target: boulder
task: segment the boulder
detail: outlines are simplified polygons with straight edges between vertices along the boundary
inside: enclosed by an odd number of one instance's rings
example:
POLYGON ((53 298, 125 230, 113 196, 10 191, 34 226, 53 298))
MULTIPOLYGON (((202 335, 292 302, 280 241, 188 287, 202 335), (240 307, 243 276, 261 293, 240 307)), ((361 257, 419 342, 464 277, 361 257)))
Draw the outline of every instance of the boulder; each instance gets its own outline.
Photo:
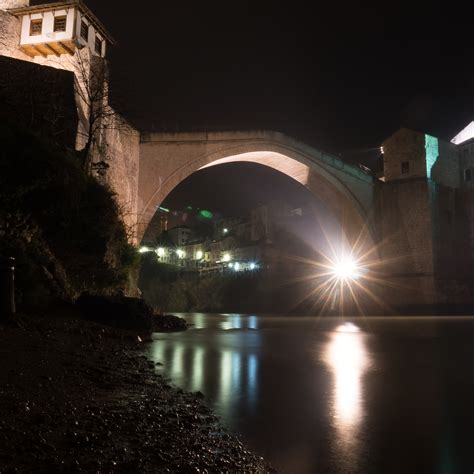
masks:
POLYGON ((153 318, 153 331, 159 332, 170 331, 181 331, 187 329, 187 324, 184 319, 177 316, 171 315, 155 315, 153 318))
POLYGON ((153 310, 143 299, 129 297, 121 295, 105 296, 94 295, 90 293, 83 292, 77 300, 76 304, 84 317, 90 320, 121 329, 134 330, 149 332, 153 330, 153 310))

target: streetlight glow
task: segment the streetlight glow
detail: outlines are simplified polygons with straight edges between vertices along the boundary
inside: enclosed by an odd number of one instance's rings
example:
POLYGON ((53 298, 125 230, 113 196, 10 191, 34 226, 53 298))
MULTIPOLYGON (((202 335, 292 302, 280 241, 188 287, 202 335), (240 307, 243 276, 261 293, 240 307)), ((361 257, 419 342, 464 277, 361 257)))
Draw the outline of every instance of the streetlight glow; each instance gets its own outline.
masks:
POLYGON ((163 257, 165 254, 165 249, 163 247, 159 247, 156 252, 159 257, 163 257))

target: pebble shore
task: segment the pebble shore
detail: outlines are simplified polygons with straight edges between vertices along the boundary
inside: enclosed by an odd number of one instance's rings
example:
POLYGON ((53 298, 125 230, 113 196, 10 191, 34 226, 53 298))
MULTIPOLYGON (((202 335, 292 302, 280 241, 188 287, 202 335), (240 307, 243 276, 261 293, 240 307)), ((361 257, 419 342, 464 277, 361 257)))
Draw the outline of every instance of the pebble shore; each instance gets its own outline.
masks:
POLYGON ((200 394, 187 393, 170 385, 163 377, 155 373, 155 365, 142 354, 146 337, 86 321, 73 315, 18 318, 14 324, 0 325, 0 472, 93 472, 97 473, 126 472, 273 472, 270 466, 259 456, 253 453, 236 437, 223 428, 200 394))

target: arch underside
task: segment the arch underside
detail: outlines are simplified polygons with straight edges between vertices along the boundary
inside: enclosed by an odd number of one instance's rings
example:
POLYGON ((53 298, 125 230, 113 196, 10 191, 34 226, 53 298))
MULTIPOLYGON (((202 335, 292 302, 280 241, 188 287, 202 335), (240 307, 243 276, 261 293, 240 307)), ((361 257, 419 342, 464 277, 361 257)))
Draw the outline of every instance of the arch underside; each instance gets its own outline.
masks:
POLYGON ((253 151, 236 147, 199 157, 180 166, 167 176, 156 177, 158 184, 154 193, 145 205, 141 218, 141 231, 139 239, 143 237, 146 228, 155 213, 157 208, 176 186, 193 173, 201 169, 228 163, 243 162, 250 162, 269 167, 282 173, 301 184, 328 206, 338 219, 346 235, 347 240, 352 244, 356 241, 365 242, 364 247, 375 244, 368 222, 369 217, 361 204, 349 189, 335 176, 330 173, 322 166, 301 155, 292 156, 288 150, 281 150, 272 146, 261 147, 260 143, 260 149, 253 151))

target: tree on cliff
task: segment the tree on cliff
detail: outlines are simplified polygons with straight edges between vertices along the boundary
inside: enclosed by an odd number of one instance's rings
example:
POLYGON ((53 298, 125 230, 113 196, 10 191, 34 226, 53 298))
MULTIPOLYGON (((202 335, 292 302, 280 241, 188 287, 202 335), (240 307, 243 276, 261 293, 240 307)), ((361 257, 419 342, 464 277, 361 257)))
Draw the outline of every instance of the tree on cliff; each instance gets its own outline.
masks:
POLYGON ((92 56, 86 56, 77 51, 75 56, 76 64, 75 92, 78 105, 79 122, 78 133, 79 137, 83 142, 83 163, 85 171, 90 173, 93 160, 94 147, 99 147, 103 138, 103 132, 107 125, 112 122, 116 113, 111 107, 109 102, 108 69, 106 61, 101 58, 96 58, 92 56))
POLYGON ((75 89, 79 118, 78 137, 81 141, 85 172, 91 173, 93 164, 102 166, 102 172, 108 167, 105 161, 109 139, 105 136, 109 130, 131 130, 131 126, 127 122, 110 104, 110 83, 108 62, 102 58, 79 51, 74 55, 75 67, 75 89))

